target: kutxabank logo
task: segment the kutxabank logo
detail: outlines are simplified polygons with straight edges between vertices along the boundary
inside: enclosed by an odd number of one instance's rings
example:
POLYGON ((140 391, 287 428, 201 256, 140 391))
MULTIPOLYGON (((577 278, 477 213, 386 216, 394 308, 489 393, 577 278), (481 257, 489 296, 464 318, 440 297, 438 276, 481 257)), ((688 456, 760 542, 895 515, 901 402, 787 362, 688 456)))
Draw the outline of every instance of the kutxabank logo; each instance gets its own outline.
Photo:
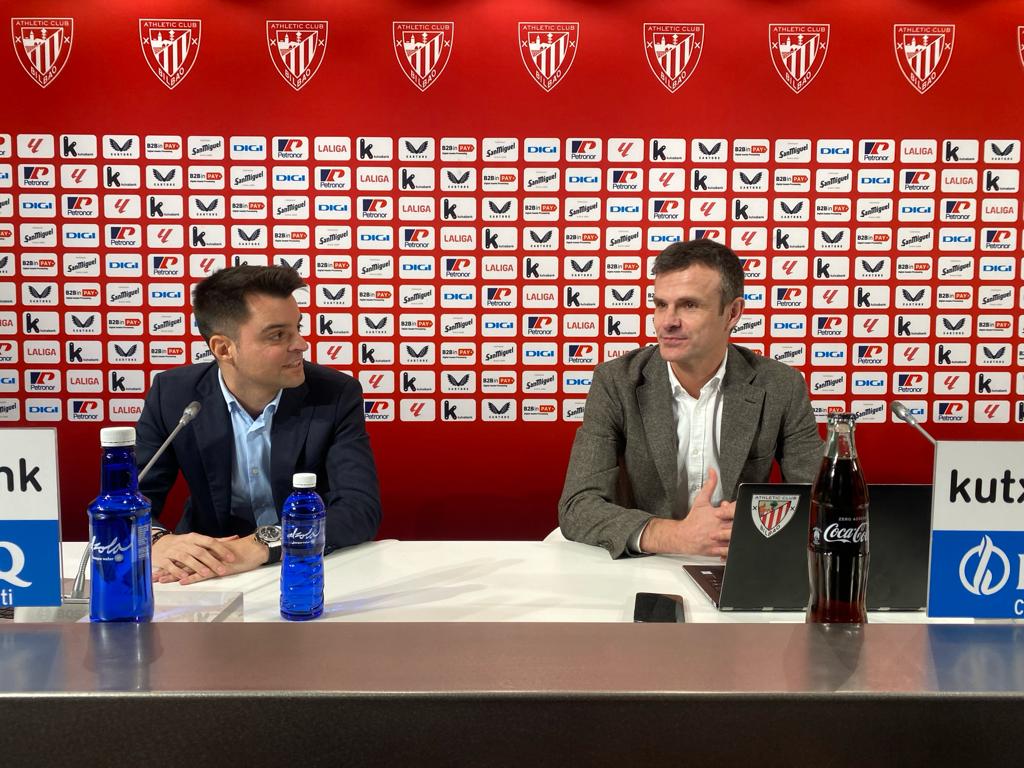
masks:
POLYGON ((523 63, 533 79, 546 91, 551 91, 565 77, 572 65, 577 51, 580 29, 580 22, 556 22, 552 23, 520 22, 518 27, 520 52, 523 63))
POLYGON ((201 39, 201 24, 200 20, 184 19, 139 19, 139 32, 142 51, 147 64, 153 73, 171 90, 179 84, 190 72, 197 58, 201 39))
POLYGON ((796 93, 800 93, 817 75, 823 66, 828 49, 830 24, 769 24, 769 35, 770 51, 775 69, 784 82, 796 93))
POLYGON ((704 34, 704 24, 672 23, 644 23, 644 48, 647 61, 655 77, 672 94, 685 83, 697 68, 703 48, 704 34))
POLYGON ((961 559, 959 566, 959 575, 961 583, 966 590, 975 596, 988 596, 996 593, 1004 587, 1010 577, 1010 562, 1005 552, 993 543, 991 537, 985 534, 978 545, 968 550, 961 559))
POLYGON ((452 49, 454 34, 454 22, 393 22, 393 36, 395 52, 400 67, 412 83, 423 92, 437 81, 448 63, 452 49))
POLYGON ((284 80, 297 91, 304 87, 317 72, 324 58, 328 33, 328 21, 275 21, 267 20, 266 30, 269 53, 275 67, 284 80))
POLYGON ((17 58, 28 75, 40 86, 45 88, 61 73, 69 58, 73 41, 73 18, 11 18, 12 37, 17 58))
POLYGON ((952 56, 955 34, 955 24, 926 25, 894 24, 894 45, 897 61, 901 71, 911 85, 922 94, 932 87, 944 73, 952 56))

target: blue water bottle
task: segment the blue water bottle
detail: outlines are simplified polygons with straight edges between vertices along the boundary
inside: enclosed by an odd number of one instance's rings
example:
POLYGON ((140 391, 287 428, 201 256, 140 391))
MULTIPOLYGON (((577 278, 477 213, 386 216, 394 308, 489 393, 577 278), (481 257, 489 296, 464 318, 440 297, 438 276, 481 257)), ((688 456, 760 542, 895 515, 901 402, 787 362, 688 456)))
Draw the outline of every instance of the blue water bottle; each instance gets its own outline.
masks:
POLYGON ((293 477, 293 493, 286 499, 282 512, 282 564, 280 610, 283 618, 296 621, 313 619, 322 615, 324 603, 324 558, 326 513, 324 503, 316 491, 316 473, 295 473, 293 477))
POLYGON ((101 494, 89 505, 91 562, 90 620, 96 622, 143 622, 152 620, 154 609, 151 567, 151 504, 139 491, 134 447, 136 434, 133 426, 101 429, 101 494))

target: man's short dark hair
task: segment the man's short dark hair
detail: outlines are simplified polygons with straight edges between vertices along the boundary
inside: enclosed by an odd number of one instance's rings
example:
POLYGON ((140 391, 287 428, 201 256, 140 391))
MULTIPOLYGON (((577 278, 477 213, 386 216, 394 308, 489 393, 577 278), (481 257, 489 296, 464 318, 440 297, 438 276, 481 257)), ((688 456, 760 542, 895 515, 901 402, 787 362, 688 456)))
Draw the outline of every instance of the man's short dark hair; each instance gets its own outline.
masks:
POLYGON ((708 239, 702 239, 674 243, 667 247, 656 257, 651 271, 655 276, 688 268, 694 265, 701 265, 717 271, 720 275, 721 291, 721 302, 720 313, 735 299, 743 296, 744 280, 744 273, 741 262, 735 252, 726 246, 708 239))
POLYGON ((250 316, 247 300, 248 295, 260 294, 278 298, 286 298, 305 284, 293 267, 241 265, 217 271, 196 285, 193 291, 193 309, 199 331, 207 343, 214 334, 223 334, 233 338, 239 325, 245 322, 250 316))

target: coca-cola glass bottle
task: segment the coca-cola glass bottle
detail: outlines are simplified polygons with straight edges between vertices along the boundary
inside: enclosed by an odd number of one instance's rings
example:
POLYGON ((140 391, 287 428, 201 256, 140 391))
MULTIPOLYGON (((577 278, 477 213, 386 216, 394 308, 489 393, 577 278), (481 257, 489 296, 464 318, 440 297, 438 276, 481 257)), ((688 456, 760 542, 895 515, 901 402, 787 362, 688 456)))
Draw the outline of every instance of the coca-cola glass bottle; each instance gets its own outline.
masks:
POLYGON ((828 418, 828 430, 823 460, 812 488, 809 524, 808 559, 810 594, 806 617, 807 622, 826 623, 862 623, 867 621, 866 596, 869 560, 868 511, 869 501, 867 487, 859 466, 854 436, 856 415, 851 413, 831 413, 828 418))

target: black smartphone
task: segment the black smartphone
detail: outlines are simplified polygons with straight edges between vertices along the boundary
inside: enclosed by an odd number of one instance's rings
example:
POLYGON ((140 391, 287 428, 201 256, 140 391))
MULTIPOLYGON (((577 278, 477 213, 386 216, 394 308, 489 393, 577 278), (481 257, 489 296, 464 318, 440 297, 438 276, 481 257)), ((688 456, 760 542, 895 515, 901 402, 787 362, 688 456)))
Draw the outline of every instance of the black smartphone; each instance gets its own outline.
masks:
POLYGON ((679 595, 658 593, 636 592, 633 623, 685 623, 685 604, 683 598, 679 595))

